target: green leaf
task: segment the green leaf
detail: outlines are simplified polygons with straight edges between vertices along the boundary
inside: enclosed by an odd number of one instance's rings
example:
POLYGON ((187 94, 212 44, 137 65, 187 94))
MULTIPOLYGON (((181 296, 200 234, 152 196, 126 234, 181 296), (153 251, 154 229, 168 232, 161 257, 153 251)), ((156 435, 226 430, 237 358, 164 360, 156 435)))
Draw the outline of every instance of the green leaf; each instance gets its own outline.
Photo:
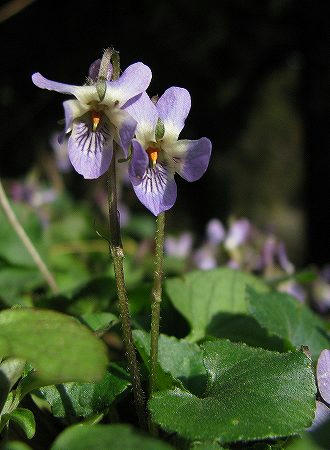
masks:
POLYGON ((0 415, 2 411, 5 403, 6 403, 9 392, 16 383, 21 376, 24 370, 25 365, 25 361, 15 358, 9 358, 5 360, 0 364, 0 415))
POLYGON ((271 337, 266 329, 261 327, 259 323, 252 317, 245 314, 220 313, 213 318, 207 329, 208 335, 217 337, 218 338, 226 338, 233 342, 241 342, 253 347, 261 347, 269 350, 286 351, 286 347, 284 341, 273 335, 271 337))
MULTIPOLYGON (((150 336, 145 332, 141 330, 134 330, 133 333, 134 341, 137 349, 148 371, 150 371, 150 336)), ((159 390, 171 389, 174 385, 184 389, 183 384, 178 380, 173 377, 169 372, 164 370, 158 362, 157 367, 156 385, 159 390)))
POLYGON ((17 357, 29 361, 35 369, 41 385, 56 384, 63 382, 76 381, 88 382, 97 381, 103 377, 107 363, 106 349, 103 343, 89 330, 73 318, 53 311, 21 308, 12 310, 5 310, 0 313, 0 355, 17 357))
MULTIPOLYGON (((170 373, 173 378, 180 380, 182 384, 194 393, 198 395, 204 392, 206 384, 206 372, 202 358, 202 352, 197 344, 192 343, 172 337, 161 334, 159 338, 158 351, 159 371, 157 375, 159 389, 165 389, 174 385, 181 386, 175 380, 166 378, 170 373), (165 377, 166 382, 162 381, 165 377)), ((144 361, 148 368, 150 364, 150 335, 144 331, 138 330, 133 331, 135 342, 144 361)))
POLYGON ((301 352, 281 353, 248 347, 244 344, 235 344, 225 340, 204 343, 204 362, 209 378, 208 390, 204 398, 199 398, 192 394, 178 389, 156 393, 149 403, 153 421, 159 424, 166 430, 176 432, 186 438, 196 440, 217 440, 222 444, 237 441, 259 440, 295 434, 310 426, 314 417, 316 388, 310 360, 301 352))
POLYGON ((218 444, 219 443, 213 442, 196 442, 192 444, 190 448, 192 450, 223 450, 225 449, 218 444))
POLYGON ((24 408, 16 408, 14 411, 9 414, 8 415, 9 420, 15 422, 25 433, 28 439, 30 439, 34 436, 36 428, 36 425, 33 413, 29 410, 24 408))
POLYGON ((308 346, 314 359, 317 359, 322 349, 329 348, 330 339, 322 322, 309 308, 289 295, 283 293, 275 292, 264 294, 259 294, 249 289, 248 302, 250 312, 260 325, 268 330, 272 334, 286 340, 296 347, 300 347, 301 345, 308 346))
POLYGON ((306 433, 302 437, 297 439, 287 447, 286 446, 287 450, 321 450, 325 447, 321 447, 314 442, 311 436, 306 433))
POLYGON ((52 445, 51 450, 81 450, 85 449, 102 450, 170 450, 173 448, 166 443, 135 431, 131 426, 118 424, 119 425, 96 425, 92 426, 84 425, 77 425, 69 427, 63 432, 59 436, 52 445))
POLYGON ((119 320, 114 314, 106 312, 96 312, 94 313, 89 313, 82 315, 79 319, 82 323, 86 325, 95 332, 101 333, 105 332, 117 323, 119 320))
MULTIPOLYGON (((8 221, 7 217, 4 214, 2 208, 0 208, 0 240, 1 244, 0 249, 0 255, 12 264, 17 265, 34 267, 34 263, 30 255, 8 221)), ((35 211, 30 206, 20 203, 16 203, 11 205, 19 220, 29 237, 37 248, 39 252, 42 252, 43 245, 42 244, 42 227, 41 222, 35 211)))
POLYGON ((22 267, 8 266, 0 268, 0 298, 6 305, 11 306, 16 303, 24 303, 21 294, 30 291, 45 284, 45 282, 40 272, 36 268, 22 267))
POLYGON ((2 450, 32 450, 30 446, 29 446, 23 442, 19 441, 10 441, 2 444, 1 449, 2 450))
POLYGON ((269 288, 260 280, 251 275, 227 268, 221 268, 208 271, 197 271, 189 273, 183 277, 170 279, 166 283, 166 290, 173 304, 182 314, 188 321, 191 327, 191 331, 190 340, 198 340, 204 337, 207 333, 207 328, 214 319, 221 313, 247 313, 245 297, 246 286, 252 286, 258 291, 263 292, 267 292, 269 288))
POLYGON ((37 393, 51 405, 53 416, 58 417, 79 416, 86 417, 93 414, 102 412, 112 404, 119 395, 126 391, 130 385, 129 376, 123 369, 115 365, 111 365, 110 370, 106 372, 104 378, 98 383, 67 383, 54 386, 49 386, 41 388, 37 393))

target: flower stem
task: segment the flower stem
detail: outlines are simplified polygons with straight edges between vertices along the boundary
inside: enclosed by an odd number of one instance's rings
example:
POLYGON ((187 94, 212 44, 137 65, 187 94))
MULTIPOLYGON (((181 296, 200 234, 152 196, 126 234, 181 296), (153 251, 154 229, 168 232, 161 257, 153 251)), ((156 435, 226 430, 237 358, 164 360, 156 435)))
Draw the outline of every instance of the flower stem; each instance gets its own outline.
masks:
POLYGON ((155 244, 155 256, 154 279, 152 294, 151 315, 151 346, 150 355, 151 361, 150 384, 150 391, 151 395, 156 389, 157 373, 158 349, 159 328, 160 318, 160 307, 162 299, 162 288, 163 270, 164 248, 165 212, 161 212, 157 217, 156 221, 155 244))
POLYGON ((123 264, 124 256, 120 231, 120 227, 117 203, 116 164, 116 153, 117 147, 115 143, 113 158, 108 173, 108 192, 109 204, 110 252, 113 260, 117 289, 122 327, 123 337, 125 347, 128 361, 128 366, 132 381, 134 397, 135 402, 140 425, 144 430, 146 427, 146 416, 145 397, 141 383, 141 378, 136 354, 133 341, 129 308, 128 299, 125 282, 123 264))
POLYGON ((58 293, 59 289, 53 276, 42 259, 39 253, 28 236, 23 228, 9 203, 8 199, 0 179, 0 203, 11 225, 16 233, 31 256, 34 262, 42 274, 44 278, 48 284, 53 293, 58 293))

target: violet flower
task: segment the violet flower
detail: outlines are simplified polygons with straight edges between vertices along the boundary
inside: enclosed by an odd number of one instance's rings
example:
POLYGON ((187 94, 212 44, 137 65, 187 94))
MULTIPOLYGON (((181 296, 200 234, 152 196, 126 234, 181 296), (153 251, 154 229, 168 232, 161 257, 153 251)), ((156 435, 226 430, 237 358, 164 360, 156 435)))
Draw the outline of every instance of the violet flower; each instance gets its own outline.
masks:
POLYGON ((198 180, 205 172, 209 162, 211 151, 211 141, 205 137, 198 140, 178 140, 178 136, 183 128, 191 106, 190 93, 185 89, 177 87, 171 87, 160 97, 155 105, 145 92, 127 103, 124 108, 138 123, 136 130, 136 139, 132 139, 133 153, 132 159, 129 169, 129 175, 135 192, 140 201, 156 216, 162 212, 169 209, 174 205, 177 195, 177 187, 174 178, 175 171, 183 178, 190 182, 198 180))
POLYGON ((149 68, 140 62, 130 65, 116 81, 110 81, 112 74, 112 67, 110 66, 105 80, 98 79, 101 60, 97 60, 89 67, 89 84, 81 86, 70 85, 48 80, 39 73, 33 74, 32 79, 34 84, 38 87, 66 94, 74 95, 76 99, 67 100, 63 102, 65 117, 65 133, 71 133, 68 143, 68 151, 70 160, 76 171, 88 179, 99 178, 108 168, 112 159, 113 149, 113 139, 123 149, 126 156, 136 127, 136 121, 125 111, 121 108, 127 101, 141 93, 148 87, 151 80, 151 72, 149 68))
POLYGON ((230 251, 235 249, 246 242, 249 237, 251 229, 251 225, 249 221, 243 218, 243 219, 236 220, 232 223, 230 227, 224 244, 226 249, 230 251))
POLYGON ((330 309, 330 265, 326 265, 320 272, 318 277, 315 281, 312 286, 312 290, 313 300, 319 312, 323 313, 327 313, 330 309))
POLYGON ((164 247, 167 255, 172 256, 183 259, 188 257, 191 253, 193 241, 192 233, 188 232, 183 232, 180 236, 176 237, 172 236, 168 236, 165 240, 164 247))
POLYGON ((205 244, 195 251, 193 258, 196 267, 202 270, 209 270, 213 269, 217 267, 217 261, 214 246, 210 244, 205 244))
POLYGON ((49 141, 54 153, 55 161, 59 171, 62 173, 69 173, 72 168, 68 155, 67 139, 62 139, 60 133, 53 133, 49 141))
POLYGON ((315 418, 312 425, 307 431, 313 431, 320 425, 330 418, 330 409, 328 406, 330 403, 330 349, 324 349, 320 354, 317 364, 316 373, 316 377, 317 381, 318 389, 321 399, 316 401, 316 409, 315 418))
POLYGON ((206 229, 207 241, 213 245, 217 245, 221 243, 224 239, 226 233, 223 225, 219 219, 214 218, 210 220, 207 224, 206 229))

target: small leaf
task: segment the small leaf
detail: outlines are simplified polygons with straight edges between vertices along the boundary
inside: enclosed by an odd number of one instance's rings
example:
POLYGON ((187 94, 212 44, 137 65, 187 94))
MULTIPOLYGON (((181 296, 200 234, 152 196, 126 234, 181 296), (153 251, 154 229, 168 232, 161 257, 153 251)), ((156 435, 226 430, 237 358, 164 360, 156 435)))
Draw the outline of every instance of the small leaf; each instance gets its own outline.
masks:
MULTIPOLYGON (((160 366, 158 376, 158 389, 165 389, 175 385, 181 387, 174 379, 180 380, 183 385, 198 395, 204 392, 206 384, 206 371, 203 364, 201 349, 196 344, 161 334, 159 337, 158 358, 160 366), (163 382, 163 377, 165 377, 170 373, 173 378, 170 383, 163 382)), ((150 355, 150 334, 140 330, 135 330, 133 333, 137 347, 147 367, 149 367, 150 355)))
POLYGON ((86 417, 92 414, 101 413, 112 404, 119 395, 126 391, 130 385, 129 376, 123 369, 116 365, 112 364, 109 371, 107 371, 102 381, 98 383, 67 383, 54 386, 47 386, 40 389, 37 394, 47 401, 52 406, 52 412, 55 417, 75 417, 79 416, 86 417))
MULTIPOLYGON (((150 372, 150 339, 149 335, 141 330, 134 330, 133 335, 136 347, 146 367, 150 372)), ((159 390, 171 389, 174 385, 180 387, 184 389, 183 385, 180 381, 176 379, 168 372, 163 369, 159 363, 157 363, 156 385, 159 390)))
POLYGON ((57 437, 50 450, 80 450, 84 449, 103 450, 174 450, 171 446, 166 443, 143 434, 133 429, 131 426, 118 424, 119 425, 96 425, 92 426, 86 425, 76 425, 69 427, 57 437))
POLYGON ((29 410, 24 408, 16 408, 12 413, 8 414, 9 420, 15 422, 25 433, 28 439, 30 439, 34 436, 36 427, 36 425, 33 413, 29 410))
POLYGON ((330 341, 322 321, 306 306, 287 294, 275 292, 265 294, 257 293, 249 289, 248 299, 249 311, 262 327, 266 328, 271 334, 286 340, 296 347, 304 346, 308 346, 314 359, 317 359, 321 351, 329 346, 330 341))
POLYGON ((196 271, 179 278, 173 278, 166 281, 166 290, 173 304, 182 314, 188 321, 191 327, 191 331, 190 340, 198 340, 204 337, 207 333, 207 327, 216 316, 221 313, 246 313, 246 304, 245 297, 246 286, 251 286, 258 291, 266 293, 269 289, 262 281, 251 275, 227 268, 221 268, 208 271, 196 271))
POLYGON ((106 349, 103 343, 89 330, 72 317, 54 311, 22 308, 21 309, 7 310, 0 312, 0 354, 4 356, 11 356, 24 359, 31 363, 35 369, 41 385, 55 384, 63 382, 74 381, 90 382, 100 380, 104 374, 107 363, 106 349))
POLYGON ((97 312, 93 313, 88 313, 83 315, 79 318, 81 322, 89 327, 92 331, 96 332, 101 333, 105 332, 117 323, 119 320, 114 314, 106 312, 97 312))
POLYGON ((259 440, 297 434, 310 425, 314 417, 316 387, 310 361, 302 352, 278 353, 249 347, 243 344, 236 344, 223 340, 204 343, 204 362, 209 378, 208 390, 204 399, 178 389, 157 392, 149 402, 149 407, 152 414, 152 420, 167 430, 175 432, 186 438, 196 440, 217 440, 222 444, 237 441, 259 440))

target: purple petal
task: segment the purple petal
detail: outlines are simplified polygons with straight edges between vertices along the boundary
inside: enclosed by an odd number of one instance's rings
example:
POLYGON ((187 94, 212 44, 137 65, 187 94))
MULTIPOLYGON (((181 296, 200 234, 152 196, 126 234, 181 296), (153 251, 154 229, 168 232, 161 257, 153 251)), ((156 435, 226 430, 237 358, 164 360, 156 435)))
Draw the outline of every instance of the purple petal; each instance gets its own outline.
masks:
POLYGON ((212 146, 210 141, 205 137, 198 140, 180 140, 171 146, 172 148, 168 152, 172 156, 177 168, 177 172, 187 181, 192 182, 198 180, 205 172, 208 166, 210 158, 212 146))
POLYGON ((225 245, 228 250, 232 250, 245 243, 249 236, 251 228, 249 221, 246 219, 241 219, 235 221, 230 227, 225 243, 225 245))
POLYGON ((323 403, 319 401, 316 401, 316 408, 315 417, 311 427, 308 428, 307 431, 313 431, 318 428, 321 424, 325 423, 329 418, 330 420, 330 408, 329 408, 323 403))
POLYGON ((215 219, 210 220, 207 225, 206 231, 207 237, 208 242, 213 245, 217 245, 221 243, 224 240, 225 236, 225 230, 220 220, 219 220, 215 218, 215 219))
POLYGON ((186 89, 178 87, 171 87, 165 91, 163 95, 159 99, 156 105, 160 118, 164 124, 165 128, 165 133, 164 138, 169 137, 177 138, 184 126, 185 120, 189 113, 191 106, 191 100, 189 92, 186 89))
POLYGON ((295 282, 291 280, 288 281, 283 283, 281 283, 278 287, 279 292, 284 292, 289 294, 295 298, 299 301, 303 303, 305 301, 306 297, 306 292, 304 288, 302 286, 295 282))
POLYGON ((60 172, 64 173, 68 173, 72 168, 68 155, 67 140, 63 140, 63 142, 59 143, 59 134, 57 133, 53 133, 50 139, 50 144, 54 152, 56 164, 60 172))
POLYGON ((135 120, 125 111, 118 108, 115 108, 109 112, 108 116, 112 124, 115 126, 116 130, 114 138, 118 145, 123 149, 125 156, 127 156, 129 147, 135 132, 137 124, 135 120))
POLYGON ((74 95, 82 104, 87 105, 92 101, 99 101, 99 99, 95 86, 79 86, 61 83, 49 80, 44 77, 39 73, 34 73, 32 76, 32 80, 35 85, 40 88, 58 92, 66 94, 74 95))
POLYGON ((155 141, 155 128, 157 124, 158 118, 158 114, 157 109, 153 102, 150 99, 147 93, 143 92, 143 93, 131 99, 121 108, 128 112, 137 122, 137 127, 136 131, 138 139, 146 143, 149 141, 155 141))
POLYGON ((72 133, 68 142, 68 151, 70 160, 76 171, 85 177, 85 179, 92 179, 97 178, 106 172, 110 164, 113 152, 112 145, 113 138, 111 132, 110 125, 107 118, 103 117, 100 125, 97 131, 92 131, 91 124, 86 121, 75 122, 73 128, 72 133))
POLYGON ((191 232, 186 232, 177 237, 169 236, 165 239, 164 248, 167 255, 174 256, 178 258, 185 258, 189 256, 191 252, 193 242, 193 238, 191 232))
POLYGON ((328 403, 330 403, 330 349, 326 349, 321 352, 318 360, 317 367, 317 376, 318 386, 320 394, 324 400, 328 403))
POLYGON ((107 88, 105 97, 102 103, 118 102, 118 106, 123 106, 127 101, 141 93, 147 89, 150 83, 152 75, 149 67, 140 62, 138 62, 129 66, 123 73, 118 80, 107 82, 107 88))
POLYGON ((149 160, 147 153, 136 139, 132 140, 133 153, 131 162, 129 168, 129 175, 131 180, 134 185, 137 185, 141 183, 141 180, 145 173, 148 166, 149 160))
POLYGON ((293 274, 295 269, 294 266, 289 260, 287 256, 285 245, 283 242, 279 242, 278 247, 278 252, 277 250, 279 263, 282 269, 289 274, 293 274))
POLYGON ((140 179, 131 175, 131 179, 135 193, 141 202, 143 204, 156 216, 160 214, 160 213, 169 209, 174 205, 177 195, 177 187, 172 173, 171 173, 161 164, 157 164, 154 168, 147 167, 143 175, 140 179))
MULTIPOLYGON (((101 59, 98 59, 92 63, 89 68, 88 75, 91 80, 95 82, 97 81, 99 74, 101 59)), ((112 75, 113 69, 112 64, 110 64, 108 68, 107 75, 107 80, 110 80, 112 75)))
POLYGON ((217 262, 213 246, 205 245, 198 249, 195 253, 193 259, 197 267, 202 270, 209 270, 213 269, 217 267, 217 262))
POLYGON ((73 121, 81 116, 88 111, 88 108, 84 107, 78 100, 68 100, 63 102, 63 105, 65 117, 65 133, 68 133, 72 128, 73 121))

